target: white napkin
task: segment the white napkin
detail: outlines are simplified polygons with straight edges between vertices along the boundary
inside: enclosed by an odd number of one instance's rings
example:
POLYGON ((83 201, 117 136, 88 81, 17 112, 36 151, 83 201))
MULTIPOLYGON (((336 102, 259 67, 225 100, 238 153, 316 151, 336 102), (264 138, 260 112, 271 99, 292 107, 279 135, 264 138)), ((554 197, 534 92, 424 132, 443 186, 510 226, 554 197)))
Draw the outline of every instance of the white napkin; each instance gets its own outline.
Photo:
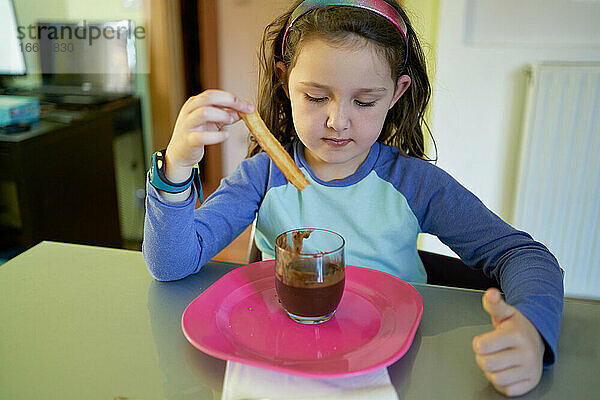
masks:
POLYGON ((398 400, 397 394, 392 384, 386 367, 375 371, 354 377, 319 379, 303 377, 269 370, 232 361, 228 361, 223 386, 222 400, 234 400, 255 398, 260 399, 278 400, 305 399, 315 400, 336 399, 361 399, 398 400))

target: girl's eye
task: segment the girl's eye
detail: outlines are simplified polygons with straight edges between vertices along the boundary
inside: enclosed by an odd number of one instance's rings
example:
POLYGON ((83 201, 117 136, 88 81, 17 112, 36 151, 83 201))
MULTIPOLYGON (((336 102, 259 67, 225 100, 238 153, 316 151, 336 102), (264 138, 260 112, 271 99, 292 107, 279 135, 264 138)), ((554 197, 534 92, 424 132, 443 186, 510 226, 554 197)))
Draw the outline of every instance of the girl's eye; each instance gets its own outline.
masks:
POLYGON ((323 102, 328 99, 326 98, 328 97, 313 97, 308 94, 305 93, 305 98, 309 101, 317 103, 323 102))
POLYGON ((355 100, 355 102, 358 106, 363 107, 371 107, 375 106, 376 102, 377 101, 366 102, 362 102, 358 100, 355 100))

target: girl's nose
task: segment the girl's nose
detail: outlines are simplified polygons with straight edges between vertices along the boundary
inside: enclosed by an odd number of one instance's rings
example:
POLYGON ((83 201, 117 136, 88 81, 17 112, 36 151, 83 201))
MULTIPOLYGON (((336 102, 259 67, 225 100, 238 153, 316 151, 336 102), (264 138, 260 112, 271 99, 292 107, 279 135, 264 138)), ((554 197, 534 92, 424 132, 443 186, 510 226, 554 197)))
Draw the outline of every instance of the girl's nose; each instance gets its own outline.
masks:
POLYGON ((350 120, 349 116, 343 105, 331 102, 330 106, 328 110, 327 127, 335 131, 340 132, 345 130, 349 128, 350 120))

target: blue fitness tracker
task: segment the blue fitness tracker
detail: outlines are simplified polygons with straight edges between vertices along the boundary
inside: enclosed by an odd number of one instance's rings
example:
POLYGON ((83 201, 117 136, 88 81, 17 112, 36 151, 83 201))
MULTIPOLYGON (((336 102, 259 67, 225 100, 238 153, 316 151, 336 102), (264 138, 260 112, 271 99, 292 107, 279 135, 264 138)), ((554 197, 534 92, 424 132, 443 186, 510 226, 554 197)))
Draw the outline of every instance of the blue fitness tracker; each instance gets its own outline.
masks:
POLYGON ((173 194, 180 193, 186 190, 194 183, 198 194, 199 201, 203 202, 203 196, 202 189, 199 177, 199 168, 197 163, 193 168, 193 171, 190 177, 185 181, 181 183, 173 183, 167 179, 164 172, 165 164, 165 158, 166 150, 162 150, 154 153, 152 157, 152 166, 150 172, 150 183, 157 189, 173 194))

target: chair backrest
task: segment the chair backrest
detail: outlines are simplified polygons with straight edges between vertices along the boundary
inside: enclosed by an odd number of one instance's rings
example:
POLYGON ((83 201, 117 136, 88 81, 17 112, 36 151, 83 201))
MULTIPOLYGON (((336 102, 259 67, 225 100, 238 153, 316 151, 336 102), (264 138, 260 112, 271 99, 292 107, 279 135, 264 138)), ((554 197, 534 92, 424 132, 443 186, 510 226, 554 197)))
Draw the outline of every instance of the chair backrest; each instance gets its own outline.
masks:
MULTIPOLYGON (((464 264, 460 259, 434 253, 419 250, 419 255, 424 265, 427 275, 427 283, 436 285, 485 290, 491 287, 495 287, 500 288, 499 283, 493 279, 489 278, 480 270, 471 268, 464 264)), ((254 238, 255 234, 255 224, 253 224, 251 232, 247 259, 248 263, 256 262, 261 260, 261 254, 255 244, 254 238)))
POLYGON ((463 263, 460 259, 426 251, 419 250, 419 255, 424 265, 427 275, 427 283, 437 285, 466 288, 472 289, 485 290, 491 287, 496 287, 500 289, 499 283, 494 279, 487 277, 482 270, 472 268, 463 263))

